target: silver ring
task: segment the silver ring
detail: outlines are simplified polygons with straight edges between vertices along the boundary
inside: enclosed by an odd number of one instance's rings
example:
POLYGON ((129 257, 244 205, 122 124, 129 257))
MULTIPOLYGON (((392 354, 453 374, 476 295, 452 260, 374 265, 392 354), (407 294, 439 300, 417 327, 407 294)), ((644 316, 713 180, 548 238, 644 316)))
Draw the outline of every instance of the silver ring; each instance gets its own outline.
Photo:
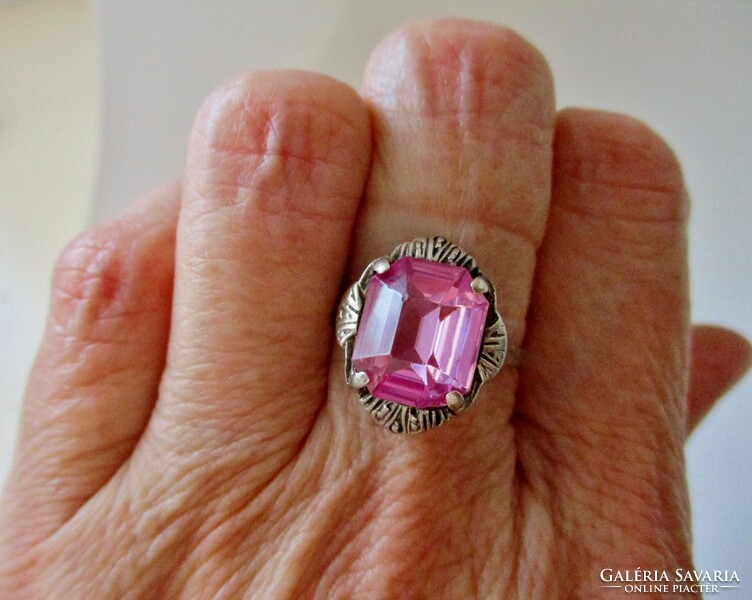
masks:
POLYGON ((345 382, 358 391, 360 404, 383 426, 395 433, 414 433, 437 427, 471 406, 483 384, 500 370, 507 353, 507 331, 497 309, 495 288, 477 267, 475 259, 456 245, 441 237, 418 238, 400 245, 388 256, 379 258, 370 263, 356 282, 346 290, 339 307, 335 324, 337 342, 345 351, 345 382))

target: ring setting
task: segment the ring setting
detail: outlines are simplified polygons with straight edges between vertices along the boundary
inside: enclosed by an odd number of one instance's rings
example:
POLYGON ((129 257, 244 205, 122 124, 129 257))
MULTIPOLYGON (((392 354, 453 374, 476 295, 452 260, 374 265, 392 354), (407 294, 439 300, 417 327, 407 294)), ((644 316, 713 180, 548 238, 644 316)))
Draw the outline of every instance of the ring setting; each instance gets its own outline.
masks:
POLYGON ((507 352, 507 330, 497 310, 495 288, 478 268, 475 259, 456 245, 441 237, 429 237, 400 244, 389 256, 377 258, 368 265, 358 280, 346 290, 338 309, 335 328, 338 343, 345 351, 345 381, 358 391, 360 404, 383 426, 395 433, 414 433, 437 427, 471 406, 482 385, 500 370, 507 352))

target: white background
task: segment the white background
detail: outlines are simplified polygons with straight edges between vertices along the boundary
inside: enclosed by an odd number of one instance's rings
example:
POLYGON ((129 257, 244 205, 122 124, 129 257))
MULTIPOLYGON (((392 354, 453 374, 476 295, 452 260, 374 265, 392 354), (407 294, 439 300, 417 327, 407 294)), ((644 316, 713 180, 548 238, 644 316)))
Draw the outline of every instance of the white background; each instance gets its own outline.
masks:
MULTIPOLYGON (((22 382, 43 322, 43 290, 60 236, 85 223, 80 211, 89 209, 92 221, 112 216, 137 194, 180 173, 191 120, 203 97, 222 80, 258 68, 296 67, 326 72, 357 86, 369 50, 386 32, 407 19, 432 15, 459 15, 504 23, 516 29, 545 52, 555 75, 559 107, 577 105, 615 110, 643 118, 671 143, 683 163, 694 206, 690 230, 694 320, 728 325, 752 338, 750 299, 752 292, 749 232, 752 221, 752 3, 744 1, 606 1, 554 2, 541 0, 481 2, 323 0, 304 2, 291 0, 122 2, 102 0, 97 4, 97 25, 92 27, 84 2, 36 2, 0 10, 0 111, 13 106, 10 124, 20 131, 15 138, 0 130, 0 241, 3 251, 0 275, 0 334, 12 343, 2 348, 2 371, 9 394, 1 403, 0 477, 6 471, 22 382), (52 144, 68 143, 52 167, 40 160, 33 116, 50 119, 53 112, 61 132, 46 130, 52 144), (12 39, 4 37, 23 11, 30 29, 49 18, 50 11, 58 11, 61 25, 30 44, 28 31, 12 39), (68 74, 52 94, 40 82, 29 95, 40 105, 35 116, 18 93, 33 80, 34 71, 68 74), (42 48, 33 69, 3 65, 13 44, 28 49, 35 44, 42 48), (100 104, 96 60, 103 62, 103 96, 100 104), (98 135, 101 135, 101 161, 95 170, 98 135), (49 188, 68 203, 50 202, 49 188), (101 35, 101 56, 94 51, 96 37, 101 35), (90 193, 98 169, 97 194, 90 193), (104 116, 100 130, 98 116, 100 105, 104 116)), ((697 566, 706 569, 737 569, 745 589, 723 593, 727 597, 744 597, 752 585, 752 535, 751 382, 749 377, 716 408, 687 443, 697 566)))

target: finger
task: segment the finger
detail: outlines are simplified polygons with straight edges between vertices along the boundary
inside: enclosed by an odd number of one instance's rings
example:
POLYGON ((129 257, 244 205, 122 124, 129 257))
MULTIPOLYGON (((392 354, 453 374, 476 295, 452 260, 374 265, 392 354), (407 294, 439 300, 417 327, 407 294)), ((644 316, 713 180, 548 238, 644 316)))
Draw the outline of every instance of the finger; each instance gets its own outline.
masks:
POLYGON ((752 365, 752 348, 747 340, 737 333, 720 327, 702 325, 693 327, 691 341, 691 366, 689 391, 687 401, 687 431, 692 431, 720 398, 740 380, 752 365))
MULTIPOLYGON (((535 263, 535 254, 544 230, 550 190, 551 140, 553 134, 554 108, 551 74, 543 57, 523 39, 503 27, 464 20, 439 20, 405 26, 380 44, 371 57, 363 80, 374 131, 374 154, 368 188, 356 227, 349 278, 355 278, 371 259, 388 254, 398 244, 420 236, 442 235, 474 256, 480 268, 497 287, 499 307, 510 333, 511 345, 521 341, 535 263)), ((484 388, 470 411, 445 426, 418 436, 396 436, 376 424, 343 387, 340 364, 332 366, 338 392, 334 401, 328 403, 322 418, 334 428, 332 446, 343 458, 340 462, 350 473, 353 455, 371 465, 378 478, 378 502, 395 507, 382 522, 363 524, 368 530, 394 530, 395 523, 411 523, 409 531, 395 536, 393 560, 378 576, 392 576, 408 589, 423 575, 441 569, 459 590, 464 584, 481 586, 470 562, 458 561, 448 569, 446 556, 462 556, 469 531, 478 554, 499 555, 490 550, 511 541, 514 472, 513 434, 508 422, 514 400, 515 370, 505 369, 484 388), (437 539, 442 550, 414 557, 410 540, 437 539), (411 563, 410 576, 387 570, 405 560, 411 563), (489 526, 478 532, 478 523, 489 526)), ((498 560, 488 560, 483 576, 501 580, 509 574, 498 560)), ((461 591, 423 589, 426 595, 461 595, 461 591)), ((332 437, 332 429, 321 427, 321 442, 332 437)))
MULTIPOLYGON (((254 453, 254 462, 268 456, 284 464, 288 454, 276 451, 291 447, 307 433, 324 397, 332 339, 331 316, 340 288, 352 224, 362 192, 370 158, 370 132, 366 110, 359 96, 350 88, 328 77, 299 72, 266 72, 232 82, 215 92, 199 113, 190 142, 177 243, 174 321, 165 376, 153 428, 161 452, 166 444, 178 454, 220 448, 237 441, 254 453)), ((236 454, 246 469, 253 465, 239 448, 236 454)))
POLYGON ((11 517, 4 522, 23 524, 24 530, 17 534, 39 539, 63 523, 112 476, 130 454, 149 418, 163 367, 169 327, 174 255, 174 239, 181 186, 178 182, 141 199, 116 220, 86 232, 71 243, 59 259, 55 269, 49 317, 44 337, 29 379, 16 456, 6 492, 11 517))
POLYGON ((554 145, 554 189, 548 228, 541 249, 525 344, 516 422, 521 472, 532 490, 559 505, 561 530, 573 532, 568 544, 571 563, 593 570, 592 560, 606 551, 616 567, 640 559, 640 564, 687 567, 689 563, 689 526, 683 462, 688 327, 686 232, 687 203, 681 173, 673 153, 660 138, 642 124, 626 117, 593 111, 567 110, 559 114, 554 145), (587 529, 591 545, 585 549, 575 532, 587 529))
MULTIPOLYGON (((459 20, 441 20, 408 25, 383 41, 370 58, 364 80, 364 94, 370 106, 374 131, 374 155, 367 193, 356 227, 350 277, 355 277, 370 260, 389 253, 398 244, 420 236, 443 235, 474 256, 482 270, 497 286, 501 311, 514 345, 522 339, 537 246, 542 236, 548 207, 553 115, 552 79, 547 64, 538 51, 510 30, 490 24, 459 20)), ((501 377, 506 398, 486 403, 486 411, 476 408, 462 420, 474 437, 481 422, 495 429, 507 420, 513 395, 513 377, 509 372, 501 377)), ((352 417, 372 427, 367 415, 344 416, 348 422, 352 417)))

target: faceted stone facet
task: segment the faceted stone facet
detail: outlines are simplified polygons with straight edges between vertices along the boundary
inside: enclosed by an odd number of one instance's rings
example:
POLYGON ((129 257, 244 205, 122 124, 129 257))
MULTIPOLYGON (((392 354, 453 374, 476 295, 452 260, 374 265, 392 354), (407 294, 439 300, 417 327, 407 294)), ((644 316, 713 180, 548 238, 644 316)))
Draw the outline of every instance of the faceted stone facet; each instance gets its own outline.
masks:
POLYGON ((369 282, 353 349, 352 364, 355 371, 365 372, 369 379, 367 390, 377 397, 420 408, 446 406, 446 394, 455 390, 465 395, 471 388, 489 307, 487 298, 471 289, 472 275, 462 267, 404 256, 393 263, 386 272, 374 275, 369 282))

